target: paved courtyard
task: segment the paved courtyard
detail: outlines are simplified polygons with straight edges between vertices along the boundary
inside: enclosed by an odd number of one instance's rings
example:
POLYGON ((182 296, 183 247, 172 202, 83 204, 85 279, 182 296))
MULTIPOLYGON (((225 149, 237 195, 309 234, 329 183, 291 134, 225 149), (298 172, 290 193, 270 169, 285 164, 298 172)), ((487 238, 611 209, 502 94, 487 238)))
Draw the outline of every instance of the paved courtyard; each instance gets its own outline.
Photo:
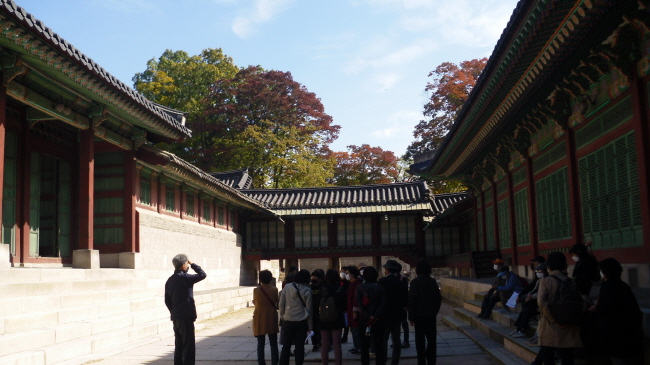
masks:
MULTIPOLYGON (((205 365, 214 364, 224 365, 228 364, 251 365, 257 364, 256 339, 252 336, 251 325, 253 308, 247 308, 210 320, 202 322, 198 325, 203 328, 196 333, 197 348, 196 359, 197 364, 205 365)), ((443 324, 439 319, 452 310, 448 305, 444 304, 439 315, 437 344, 438 352, 438 364, 461 365, 493 365, 491 360, 475 343, 460 332, 451 329, 443 324)), ((128 365, 145 364, 164 365, 173 364, 174 338, 170 336, 149 344, 126 351, 112 357, 91 363, 95 365, 128 365)), ((400 364, 414 365, 417 363, 414 345, 413 329, 411 327, 411 348, 403 349, 400 364)), ((351 338, 349 343, 343 344, 344 364, 360 363, 360 355, 350 355, 347 350, 352 349, 351 338)), ((306 363, 320 363, 320 352, 316 353, 311 352, 311 345, 307 346, 306 363)), ((270 353, 267 345, 266 354, 266 362, 270 365, 270 353)), ((329 361, 333 363, 333 353, 331 352, 329 361)))

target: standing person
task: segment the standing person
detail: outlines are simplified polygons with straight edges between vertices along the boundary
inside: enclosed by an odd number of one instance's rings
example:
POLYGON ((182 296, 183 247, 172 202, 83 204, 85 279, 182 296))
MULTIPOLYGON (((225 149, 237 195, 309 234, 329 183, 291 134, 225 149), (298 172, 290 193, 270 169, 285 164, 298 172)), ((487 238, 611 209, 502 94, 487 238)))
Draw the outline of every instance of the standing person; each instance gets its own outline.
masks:
POLYGON ((294 282, 285 286, 281 293, 279 305, 280 317, 283 321, 282 329, 283 345, 280 357, 280 365, 288 365, 289 363, 291 346, 295 344, 295 365, 302 365, 304 361, 304 356, 305 352, 304 348, 305 342, 308 332, 313 331, 312 314, 312 301, 311 290, 308 285, 310 280, 310 273, 306 270, 301 270, 296 274, 294 282))
POLYGON ((195 333, 194 322, 197 317, 195 302, 193 296, 193 285, 207 277, 206 273, 196 264, 189 261, 188 257, 184 254, 178 254, 172 260, 175 270, 173 275, 169 277, 165 285, 165 303, 170 312, 170 316, 173 323, 173 327, 175 339, 174 365, 193 365, 195 362, 195 333), (187 274, 190 266, 197 274, 187 274))
POLYGON ((440 309, 442 300, 441 294, 436 280, 431 277, 432 268, 427 260, 420 260, 416 266, 416 278, 411 281, 408 297, 408 317, 410 323, 414 326, 415 332, 415 344, 416 348, 418 365, 436 365, 437 350, 436 339, 437 334, 436 323, 436 317, 440 309))
POLYGON ((358 311, 361 351, 361 361, 362 365, 370 365, 370 343, 372 337, 376 350, 376 365, 386 365, 386 350, 382 344, 384 337, 384 323, 382 319, 385 312, 386 291, 381 286, 377 284, 378 272, 374 267, 370 266, 364 268, 365 282, 359 285, 356 292, 356 298, 358 311))
POLYGON ((386 303, 383 318, 385 330, 384 337, 382 344, 384 353, 387 353, 388 341, 389 335, 393 343, 392 357, 392 365, 398 365, 401 354, 401 322, 406 319, 406 309, 408 305, 408 288, 403 285, 396 274, 399 273, 399 264, 394 260, 387 260, 383 266, 385 276, 378 281, 378 284, 383 287, 386 293, 386 303))
POLYGON ((346 293, 340 285, 340 277, 336 269, 329 269, 325 275, 325 281, 321 289, 322 297, 319 307, 320 319, 320 328, 322 345, 321 352, 322 365, 327 365, 329 360, 330 343, 334 351, 336 365, 342 365, 341 337, 342 329, 345 325, 344 320, 344 316, 346 305, 346 293))
POLYGON ((642 313, 636 298, 629 285, 621 280, 622 268, 621 264, 614 258, 608 258, 600 261, 599 266, 603 281, 598 298, 597 304, 589 308, 590 312, 596 312, 599 341, 599 347, 605 355, 610 356, 614 365, 632 365, 643 364, 643 340, 642 313))
POLYGON ((551 312, 551 304, 555 303, 556 297, 558 293, 559 284, 558 280, 562 281, 571 280, 563 272, 567 266, 566 258, 564 254, 560 252, 553 252, 548 255, 546 264, 549 271, 549 276, 541 279, 538 289, 538 304, 540 315, 539 325, 538 326, 540 351, 533 364, 538 365, 542 363, 545 365, 553 365, 556 350, 562 359, 562 365, 573 365, 574 361, 573 348, 582 347, 580 335, 580 327, 576 325, 560 325, 554 318, 551 312))
POLYGON ((320 323, 319 308, 320 303, 322 296, 321 290, 323 285, 324 274, 322 270, 318 269, 312 272, 310 282, 310 287, 312 295, 312 318, 314 334, 311 339, 313 347, 312 348, 312 352, 316 352, 320 351, 321 345, 320 323))
POLYGON ((356 296, 357 289, 361 282, 359 278, 359 270, 354 266, 349 266, 346 271, 347 276, 349 277, 350 283, 347 292, 347 304, 346 309, 348 321, 348 325, 352 334, 353 347, 350 351, 351 354, 359 354, 361 346, 360 343, 359 314, 359 309, 357 305, 356 296))
MULTIPOLYGON (((347 293, 350 284, 350 280, 349 275, 347 272, 347 266, 343 266, 340 270, 340 285, 344 292, 347 293)), ((351 318, 347 318, 347 313, 348 312, 344 313, 345 318, 345 327, 343 328, 343 332, 341 340, 341 343, 348 343, 348 337, 350 329, 348 324, 351 318)))
POLYGON ((284 279, 282 282, 282 290, 288 284, 292 283, 295 279, 295 277, 298 271, 296 267, 294 266, 290 266, 288 270, 288 274, 287 272, 284 279))
POLYGON ((598 267, 598 263, 594 256, 589 254, 587 246, 579 243, 572 246, 569 253, 572 254, 572 258, 576 264, 572 273, 572 277, 582 295, 589 297, 593 282, 598 281, 601 279, 598 267))
POLYGON ((259 275, 260 286, 253 290, 253 303, 255 306, 253 316, 253 333, 258 342, 257 349, 258 365, 265 365, 264 351, 265 339, 266 335, 268 335, 271 352, 271 365, 278 365, 279 359, 277 340, 277 335, 279 331, 277 305, 278 307, 279 294, 276 286, 271 285, 272 277, 272 273, 268 270, 262 270, 259 275))
MULTIPOLYGON (((404 340, 402 344, 402 348, 410 348, 409 333, 409 324, 406 318, 401 323, 402 330, 404 334, 404 340)), ((402 273, 402 265, 398 263, 399 267, 399 271, 397 275, 406 292, 408 292, 409 286, 409 275, 405 272, 402 273)))

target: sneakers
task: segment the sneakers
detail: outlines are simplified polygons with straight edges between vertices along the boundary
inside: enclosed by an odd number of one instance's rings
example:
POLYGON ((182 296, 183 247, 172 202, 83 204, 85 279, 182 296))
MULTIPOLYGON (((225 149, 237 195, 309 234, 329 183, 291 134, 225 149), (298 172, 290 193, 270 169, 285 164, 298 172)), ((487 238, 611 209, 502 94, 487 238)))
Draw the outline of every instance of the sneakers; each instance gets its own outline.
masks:
POLYGON ((526 337, 526 336, 525 332, 521 331, 516 331, 518 332, 511 336, 514 338, 521 338, 526 337))

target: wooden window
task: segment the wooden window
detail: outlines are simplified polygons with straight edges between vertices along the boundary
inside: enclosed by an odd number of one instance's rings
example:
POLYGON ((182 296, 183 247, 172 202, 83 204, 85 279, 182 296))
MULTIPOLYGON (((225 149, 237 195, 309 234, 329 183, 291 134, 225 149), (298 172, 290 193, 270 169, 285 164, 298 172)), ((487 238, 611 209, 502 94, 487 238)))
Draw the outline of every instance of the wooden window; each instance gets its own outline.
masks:
POLYGON ((579 177, 585 239, 593 242, 593 248, 600 249, 639 246, 643 245, 642 232, 640 188, 638 178, 638 165, 634 132, 630 132, 595 151, 579 159, 578 163, 579 177))
POLYGON ((249 248, 276 249, 280 249, 285 247, 285 238, 284 223, 277 221, 263 221, 259 222, 246 222, 246 247, 249 248))
POLYGON ((337 220, 338 232, 338 242, 339 246, 357 246, 372 245, 372 230, 370 217, 352 217, 350 218, 341 218, 337 220))
POLYGON ((225 215, 224 208, 220 207, 218 207, 217 212, 217 224, 220 226, 224 227, 225 225, 225 215))
POLYGON ((95 245, 112 244, 116 244, 124 242, 124 199, 121 194, 124 189, 124 175, 125 171, 124 164, 125 157, 123 152, 95 153, 95 192, 94 215, 94 230, 93 241, 95 245))
POLYGON ((572 234, 572 229, 571 225, 567 168, 563 167, 547 176, 539 180, 535 184, 538 221, 538 238, 540 242, 544 242, 571 238, 572 234))
POLYGON ((175 197, 176 199, 175 190, 175 186, 166 186, 165 197, 165 210, 170 212, 174 212, 175 210, 175 197))
POLYGON ((203 221, 207 222, 211 222, 211 219, 210 214, 211 216, 210 209, 210 203, 204 201, 203 204, 203 213, 202 217, 203 221))
POLYGON ((506 198, 498 202, 498 216, 499 236, 499 240, 500 248, 510 248, 511 246, 510 228, 509 209, 509 200, 510 199, 506 198))
POLYGON ((12 255, 16 255, 16 225, 17 183, 18 168, 17 161, 17 134, 7 131, 5 139, 5 151, 4 168, 2 212, 2 244, 10 244, 10 251, 12 255))
POLYGON ((486 217, 485 222, 486 220, 486 236, 487 250, 495 250, 495 238, 494 215, 494 208, 495 207, 491 206, 485 209, 485 213, 486 217))
POLYGON ((381 239, 383 245, 411 244, 415 244, 415 217, 413 216, 395 215, 397 216, 388 216, 388 221, 382 218, 381 222, 382 234, 381 239))
POLYGON ((525 188, 514 194, 515 221, 517 246, 526 246, 530 244, 530 223, 528 207, 528 193, 527 188, 525 188))
POLYGON ((147 205, 151 205, 151 184, 150 177, 141 176, 140 179, 140 203, 143 204, 147 205))
POLYGON ((195 217, 195 200, 194 193, 192 192, 187 192, 186 195, 186 212, 187 216, 191 217, 195 217))
POLYGON ((328 234, 327 219, 313 219, 309 220, 295 220, 295 248, 326 247, 328 246, 328 234))

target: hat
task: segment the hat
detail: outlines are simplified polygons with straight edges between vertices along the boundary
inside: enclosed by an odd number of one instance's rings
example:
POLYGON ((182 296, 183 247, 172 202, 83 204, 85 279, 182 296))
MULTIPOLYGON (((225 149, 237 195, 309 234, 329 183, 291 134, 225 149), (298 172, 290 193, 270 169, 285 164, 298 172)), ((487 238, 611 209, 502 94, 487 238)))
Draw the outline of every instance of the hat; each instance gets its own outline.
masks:
POLYGON ((542 263, 538 265, 535 269, 536 271, 540 271, 547 270, 547 266, 546 263, 542 263))
POLYGON ((386 261, 386 263, 381 267, 391 270, 399 270, 400 268, 400 264, 395 260, 390 259, 386 261))
POLYGON ((504 263, 502 259, 498 258, 496 260, 492 261, 492 264, 500 264, 502 265, 504 263))
POLYGON ((535 262, 544 263, 546 262, 546 260, 543 256, 539 256, 539 255, 530 260, 531 262, 535 262))

